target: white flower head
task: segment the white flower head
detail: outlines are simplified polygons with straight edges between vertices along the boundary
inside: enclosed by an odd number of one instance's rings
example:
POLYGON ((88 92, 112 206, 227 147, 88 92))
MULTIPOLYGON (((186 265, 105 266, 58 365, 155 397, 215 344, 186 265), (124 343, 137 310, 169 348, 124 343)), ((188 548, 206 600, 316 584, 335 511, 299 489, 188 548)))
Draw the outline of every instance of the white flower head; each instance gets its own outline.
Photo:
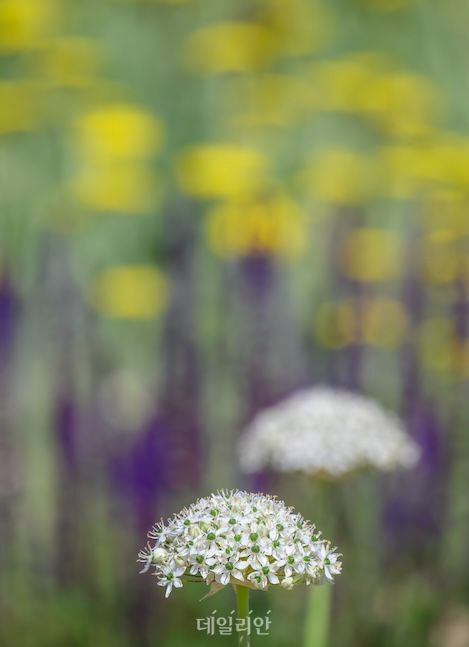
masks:
POLYGON ((419 458, 419 448, 406 432, 401 421, 372 400, 350 392, 323 387, 318 387, 297 393, 257 416, 242 437, 239 449, 241 465, 245 472, 252 473, 268 467, 277 471, 306 473, 312 475, 336 478, 365 467, 373 467, 380 470, 389 471, 399 467, 413 467, 419 458))
POLYGON ((150 542, 144 550, 139 553, 139 561, 145 564, 142 573, 152 569, 159 585, 166 588, 166 598, 173 589, 181 587, 185 581, 199 581, 211 586, 216 591, 229 584, 264 590, 273 585, 279 585, 288 590, 298 583, 315 584, 330 581, 341 572, 340 556, 327 540, 321 539, 321 535, 313 525, 273 496, 236 491, 222 491, 201 499, 172 518, 166 523, 159 523, 149 534, 150 542))

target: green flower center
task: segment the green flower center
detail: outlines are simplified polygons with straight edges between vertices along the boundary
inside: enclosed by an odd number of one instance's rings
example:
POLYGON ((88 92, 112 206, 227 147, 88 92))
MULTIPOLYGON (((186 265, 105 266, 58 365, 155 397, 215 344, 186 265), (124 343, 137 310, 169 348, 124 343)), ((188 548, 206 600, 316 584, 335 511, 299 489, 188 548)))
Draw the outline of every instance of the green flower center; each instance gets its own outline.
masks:
POLYGON ((215 540, 216 536, 214 533, 208 533, 207 538, 210 542, 211 541, 215 540))

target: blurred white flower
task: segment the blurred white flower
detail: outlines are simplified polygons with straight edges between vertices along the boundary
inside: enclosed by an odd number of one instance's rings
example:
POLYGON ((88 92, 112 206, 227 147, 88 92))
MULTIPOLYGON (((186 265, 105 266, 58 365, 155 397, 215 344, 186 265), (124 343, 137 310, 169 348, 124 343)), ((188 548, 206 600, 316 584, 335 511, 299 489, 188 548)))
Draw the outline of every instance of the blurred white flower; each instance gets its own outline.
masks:
POLYGON ((401 421, 395 416, 387 412, 378 404, 364 397, 350 392, 323 387, 319 387, 297 393, 257 416, 242 437, 239 449, 241 466, 245 472, 252 473, 268 467, 277 471, 306 473, 311 475, 335 478, 362 468, 371 467, 386 471, 401 467, 413 467, 419 458, 419 451, 415 443, 406 432, 401 421))
POLYGON ((341 572, 340 556, 312 525, 299 514, 274 497, 237 491, 221 491, 201 499, 175 516, 166 523, 159 523, 148 535, 151 541, 139 554, 138 560, 144 564, 143 573, 153 567, 158 585, 166 587, 166 598, 173 588, 180 588, 185 580, 203 581, 215 591, 230 583, 256 589, 266 589, 272 585, 280 585, 289 590, 297 583, 318 584, 328 581, 341 572))

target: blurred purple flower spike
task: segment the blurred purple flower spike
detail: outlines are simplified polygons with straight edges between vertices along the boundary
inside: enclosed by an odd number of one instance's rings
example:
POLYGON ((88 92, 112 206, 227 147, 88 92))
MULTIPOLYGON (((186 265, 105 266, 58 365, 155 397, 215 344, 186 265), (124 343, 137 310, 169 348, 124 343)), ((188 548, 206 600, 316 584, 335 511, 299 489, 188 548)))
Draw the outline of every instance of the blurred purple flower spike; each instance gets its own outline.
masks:
POLYGON ((121 452, 113 456, 111 460, 111 477, 113 490, 120 496, 127 498, 136 512, 136 521, 139 531, 152 525, 157 517, 159 503, 169 484, 168 465, 168 453, 165 440, 167 435, 164 423, 156 417, 149 421, 135 440, 121 452))
POLYGON ((12 352, 12 348, 14 341, 16 324, 18 319, 19 311, 19 303, 14 291, 7 272, 2 272, 0 267, 0 372, 4 362, 9 360, 12 352))
POLYGON ((421 458, 416 468, 407 474, 401 476, 395 490, 389 497, 384 509, 384 523, 388 536, 397 547, 403 541, 411 545, 416 551, 438 539, 444 529, 443 513, 445 502, 445 485, 447 469, 447 455, 443 430, 431 404, 427 402, 416 403, 408 418, 408 429, 420 448, 421 458))

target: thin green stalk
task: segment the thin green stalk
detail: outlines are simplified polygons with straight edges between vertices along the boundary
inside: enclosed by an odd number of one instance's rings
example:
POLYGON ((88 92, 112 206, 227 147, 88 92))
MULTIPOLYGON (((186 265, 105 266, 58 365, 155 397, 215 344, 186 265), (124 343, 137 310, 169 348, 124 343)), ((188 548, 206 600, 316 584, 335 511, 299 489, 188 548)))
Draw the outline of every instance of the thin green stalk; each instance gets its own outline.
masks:
POLYGON ((328 643, 330 616, 330 612, 332 595, 332 586, 328 584, 318 586, 311 585, 310 588, 307 610, 306 625, 304 647, 327 647, 328 643))
POLYGON ((239 647, 250 647, 249 614, 249 588, 242 586, 234 585, 237 602, 237 619, 245 621, 242 624, 242 630, 238 632, 239 647))

